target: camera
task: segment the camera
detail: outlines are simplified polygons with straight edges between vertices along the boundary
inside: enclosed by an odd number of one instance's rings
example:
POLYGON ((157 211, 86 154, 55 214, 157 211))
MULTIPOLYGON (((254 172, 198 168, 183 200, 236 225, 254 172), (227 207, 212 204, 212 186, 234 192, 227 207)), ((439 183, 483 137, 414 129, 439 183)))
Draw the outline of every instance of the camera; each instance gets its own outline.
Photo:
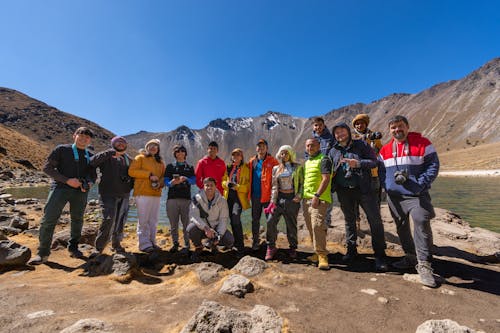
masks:
POLYGON ((219 243, 221 239, 221 235, 219 233, 215 232, 215 236, 212 238, 207 239, 203 244, 206 248, 211 249, 219 243))
POLYGON ((408 174, 407 170, 397 170, 394 174, 394 179, 396 184, 401 185, 405 183, 408 179, 408 174))
POLYGON ((368 138, 371 140, 377 140, 382 139, 383 136, 381 132, 372 132, 369 136, 368 138))
POLYGON ((81 184, 81 187, 82 191, 89 191, 90 189, 90 184, 88 180, 84 178, 80 179, 79 180, 81 184))
POLYGON ((124 176, 120 176, 120 180, 124 183, 129 183, 133 180, 132 179, 131 177, 127 175, 122 175, 124 176))
POLYGON ((155 180, 157 181, 151 181, 151 188, 153 189, 157 189, 161 186, 160 185, 159 181, 155 180))
POLYGON ((349 166, 345 171, 345 173, 344 178, 348 179, 352 178, 353 175, 352 170, 349 166))
POLYGON ((174 179, 176 180, 180 178, 180 175, 178 174, 173 174, 173 179, 174 179))

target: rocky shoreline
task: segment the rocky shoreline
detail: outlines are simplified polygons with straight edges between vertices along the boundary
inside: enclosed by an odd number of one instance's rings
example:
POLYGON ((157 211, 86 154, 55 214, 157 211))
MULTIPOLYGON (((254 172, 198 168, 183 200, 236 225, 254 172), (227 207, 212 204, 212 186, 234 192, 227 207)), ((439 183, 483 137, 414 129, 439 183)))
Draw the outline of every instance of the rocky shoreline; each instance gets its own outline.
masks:
MULTIPOLYGON (((167 228, 162 228, 158 237, 163 250, 153 255, 142 254, 137 250, 135 232, 132 226, 127 227, 125 240, 126 254, 105 253, 92 260, 69 259, 65 248, 68 238, 69 211, 65 211, 56 230, 50 262, 35 269, 23 265, 32 251, 36 251, 39 219, 43 209, 44 199, 16 199, 3 193, 5 187, 32 186, 48 183, 48 179, 41 181, 36 172, 1 181, 0 200, 0 237, 2 244, 0 255, 0 291, 5 296, 0 298, 0 305, 17 304, 15 312, 10 306, 0 316, 0 326, 4 332, 24 331, 29 332, 50 331, 73 332, 93 331, 112 332, 210 332, 225 327, 237 332, 322 332, 345 331, 368 332, 376 331, 395 332, 407 331, 438 332, 437 327, 456 327, 456 332, 468 332, 456 322, 479 331, 492 332, 500 329, 498 297, 500 293, 500 234, 480 228, 472 228, 455 213, 437 208, 437 217, 432 221, 436 260, 436 274, 441 275, 441 286, 433 291, 418 284, 418 275, 400 272, 374 273, 369 229, 366 219, 362 220, 358 237, 360 260, 352 267, 346 267, 340 260, 345 239, 341 211, 336 208, 333 213, 334 226, 328 230, 329 261, 333 270, 323 273, 305 258, 312 253, 312 245, 302 220, 299 221, 299 259, 291 262, 281 249, 273 262, 264 262, 265 245, 256 253, 250 251, 241 259, 229 252, 223 252, 214 256, 207 252, 202 263, 194 264, 185 256, 168 252, 171 242, 167 228), (350 314, 358 310, 365 317, 362 323, 350 314), (160 313, 169 313, 168 317, 156 318, 160 313), (68 295, 75 295, 75 300, 68 299, 68 295), (342 320, 332 320, 331 315, 342 320)), ((97 201, 90 201, 85 216, 85 225, 80 249, 87 255, 91 253, 100 218, 97 201)), ((388 208, 384 205, 382 211, 389 256, 392 261, 403 255, 388 208)), ((280 234, 278 247, 286 249, 286 235, 280 234)))

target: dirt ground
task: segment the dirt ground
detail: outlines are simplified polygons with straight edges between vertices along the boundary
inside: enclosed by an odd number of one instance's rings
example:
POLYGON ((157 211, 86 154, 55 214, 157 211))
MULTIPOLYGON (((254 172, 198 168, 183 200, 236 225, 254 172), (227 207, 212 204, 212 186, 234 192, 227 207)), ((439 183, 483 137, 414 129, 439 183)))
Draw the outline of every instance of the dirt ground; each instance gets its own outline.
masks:
MULTIPOLYGON (((290 262, 286 254, 286 240, 280 235, 278 256, 265 272, 250 278, 256 289, 241 299, 218 292, 224 280, 238 260, 231 252, 203 258, 221 264, 226 268, 218 281, 204 285, 196 275, 189 260, 179 254, 171 254, 167 251, 171 244, 167 232, 157 236, 163 248, 158 265, 141 265, 142 273, 128 283, 119 283, 109 276, 89 277, 84 275, 84 260, 70 258, 66 250, 53 251, 49 263, 32 268, 26 267, 0 272, 0 332, 57 332, 84 318, 97 318, 111 324, 114 332, 179 332, 204 300, 210 300, 248 312, 256 303, 273 307, 285 320, 284 332, 414 332, 419 325, 429 319, 451 319, 463 325, 485 332, 500 332, 500 264, 480 264, 465 260, 468 256, 455 251, 449 257, 437 256, 434 264, 435 272, 444 278, 443 285, 433 290, 403 279, 402 272, 394 271, 382 274, 373 272, 373 260, 369 249, 360 249, 361 257, 351 266, 342 265, 341 257, 344 250, 340 243, 329 242, 331 271, 321 271, 305 258, 312 253, 310 241, 302 233, 298 260, 290 262), (26 315, 43 310, 53 310, 53 315, 32 319, 26 315), (377 294, 371 295, 361 290, 375 289, 377 294)), ((27 235, 17 235, 9 238, 36 251, 38 238, 27 235)), ((124 243, 128 252, 137 252, 135 233, 130 229, 124 243)), ((264 258, 266 246, 262 245, 260 251, 254 253, 247 249, 249 254, 264 258)), ((392 262, 403 253, 396 250, 388 251, 392 262)))

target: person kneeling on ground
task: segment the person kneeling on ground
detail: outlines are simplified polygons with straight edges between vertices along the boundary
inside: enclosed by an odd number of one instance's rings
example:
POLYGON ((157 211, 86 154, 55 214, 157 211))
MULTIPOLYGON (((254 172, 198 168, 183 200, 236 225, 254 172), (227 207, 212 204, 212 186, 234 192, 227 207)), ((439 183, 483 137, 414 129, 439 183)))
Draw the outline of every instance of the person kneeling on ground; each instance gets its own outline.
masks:
POLYGON ((229 219, 229 212, 227 202, 219 192, 216 187, 216 182, 214 178, 208 177, 203 180, 203 189, 193 197, 190 207, 190 223, 187 229, 189 236, 195 247, 195 250, 191 258, 194 261, 199 261, 203 249, 202 240, 208 239, 208 245, 214 249, 217 245, 221 245, 229 249, 233 247, 234 241, 234 237, 227 228, 227 224, 229 219))

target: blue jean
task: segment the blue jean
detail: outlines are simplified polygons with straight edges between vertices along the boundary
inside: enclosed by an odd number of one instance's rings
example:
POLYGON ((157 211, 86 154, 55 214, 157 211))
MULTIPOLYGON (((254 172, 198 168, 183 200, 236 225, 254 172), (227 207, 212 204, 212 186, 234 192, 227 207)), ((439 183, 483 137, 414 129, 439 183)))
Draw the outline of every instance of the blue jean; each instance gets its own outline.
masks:
POLYGON ((57 188, 50 191, 48 197, 44 210, 44 215, 42 218, 40 225, 39 242, 38 255, 43 256, 49 256, 54 230, 65 205, 69 202, 70 206, 71 228, 68 249, 71 251, 77 250, 79 241, 81 237, 81 233, 83 224, 83 217, 87 202, 88 192, 82 192, 78 189, 73 189, 57 188))
POLYGON ((430 221, 435 215, 434 209, 432 205, 429 193, 428 192, 416 197, 402 196, 389 194, 387 199, 391 214, 397 226, 397 232, 401 242, 402 247, 406 254, 416 255, 418 262, 426 261, 430 262, 432 259, 433 236, 430 221), (414 239, 413 239, 410 226, 410 215, 414 223, 414 239))
POLYGON ((110 240, 113 248, 117 248, 120 247, 120 243, 123 238, 123 234, 124 224, 127 220, 129 207, 129 197, 121 198, 122 197, 105 196, 101 196, 101 204, 103 219, 96 238, 95 246, 98 251, 102 252, 110 240))

